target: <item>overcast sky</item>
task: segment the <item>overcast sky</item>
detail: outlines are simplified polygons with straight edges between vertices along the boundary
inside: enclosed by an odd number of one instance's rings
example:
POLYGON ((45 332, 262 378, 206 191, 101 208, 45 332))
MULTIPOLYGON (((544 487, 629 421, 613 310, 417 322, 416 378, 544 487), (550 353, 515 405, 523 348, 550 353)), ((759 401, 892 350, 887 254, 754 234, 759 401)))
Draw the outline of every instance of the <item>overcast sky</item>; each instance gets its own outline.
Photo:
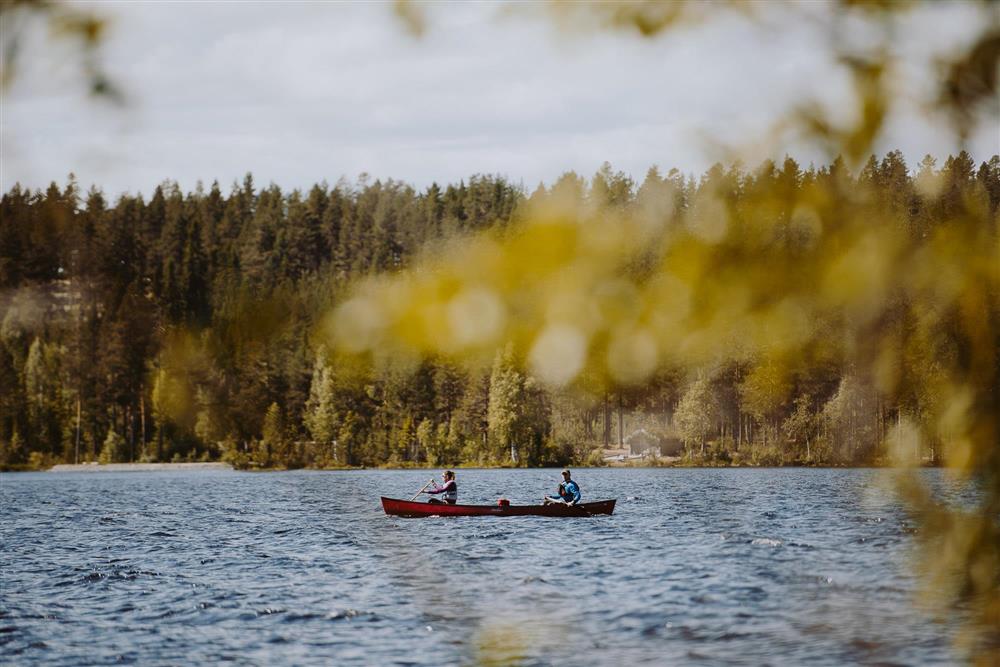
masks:
MULTIPOLYGON (((85 187, 95 183, 109 194, 148 192, 165 179, 177 180, 184 190, 216 180, 227 186, 250 170, 259 185, 272 181, 288 189, 368 173, 374 178, 396 178, 422 187, 483 173, 500 173, 530 189, 571 169, 589 177, 605 160, 640 179, 651 164, 697 173, 718 159, 730 159, 723 147, 740 148, 750 161, 789 152, 805 163, 826 159, 817 149, 783 140, 769 142, 767 132, 793 100, 818 98, 834 109, 848 109, 849 91, 844 73, 830 61, 825 8, 809 6, 792 22, 772 4, 759 24, 733 15, 646 41, 628 33, 566 31, 538 14, 500 12, 497 4, 435 4, 428 10, 429 28, 420 40, 409 35, 388 4, 107 2, 86 4, 111 20, 102 60, 130 101, 122 110, 86 97, 68 45, 53 45, 41 28, 27 32, 19 78, 2 92, 2 187, 5 192, 17 181, 34 189, 74 172, 85 187)), ((926 64, 960 45, 983 19, 982 9, 954 3, 920 8, 906 20, 900 47, 906 66, 906 89, 917 96, 909 111, 896 113, 880 148, 902 148, 912 168, 926 152, 943 157, 956 148, 943 120, 912 111, 933 83, 926 64)), ((998 152, 1000 129, 982 126, 970 145, 978 161, 998 152)), ((848 24, 850 39, 865 40, 864 26, 848 24)))

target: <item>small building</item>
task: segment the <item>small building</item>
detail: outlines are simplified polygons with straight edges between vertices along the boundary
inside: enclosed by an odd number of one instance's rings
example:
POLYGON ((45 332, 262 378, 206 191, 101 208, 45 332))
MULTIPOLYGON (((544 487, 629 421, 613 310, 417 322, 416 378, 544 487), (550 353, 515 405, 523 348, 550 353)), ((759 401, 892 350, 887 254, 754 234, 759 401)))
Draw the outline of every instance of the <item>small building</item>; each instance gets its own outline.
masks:
POLYGON ((644 429, 638 429, 627 436, 624 441, 631 455, 636 456, 654 456, 659 457, 662 453, 662 444, 659 438, 644 429))

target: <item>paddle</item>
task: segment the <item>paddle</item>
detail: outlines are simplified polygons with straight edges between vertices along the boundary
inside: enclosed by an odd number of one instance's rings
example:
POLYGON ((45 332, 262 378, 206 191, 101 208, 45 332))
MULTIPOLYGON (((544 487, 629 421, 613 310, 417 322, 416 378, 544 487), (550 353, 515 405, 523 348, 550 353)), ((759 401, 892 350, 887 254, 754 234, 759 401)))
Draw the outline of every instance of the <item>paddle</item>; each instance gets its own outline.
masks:
POLYGON ((431 479, 412 497, 410 501, 415 501, 418 496, 431 484, 434 482, 434 479, 431 479))

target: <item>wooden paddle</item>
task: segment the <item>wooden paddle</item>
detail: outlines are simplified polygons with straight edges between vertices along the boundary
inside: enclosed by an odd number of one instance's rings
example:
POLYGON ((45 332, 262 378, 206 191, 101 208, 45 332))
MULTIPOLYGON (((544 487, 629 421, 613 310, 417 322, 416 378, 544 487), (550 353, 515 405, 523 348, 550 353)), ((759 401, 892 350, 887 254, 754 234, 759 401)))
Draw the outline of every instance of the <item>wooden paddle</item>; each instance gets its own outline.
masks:
POLYGON ((435 481, 433 478, 427 482, 411 499, 411 502, 416 500, 416 499, 427 487, 428 486, 434 482, 435 481))

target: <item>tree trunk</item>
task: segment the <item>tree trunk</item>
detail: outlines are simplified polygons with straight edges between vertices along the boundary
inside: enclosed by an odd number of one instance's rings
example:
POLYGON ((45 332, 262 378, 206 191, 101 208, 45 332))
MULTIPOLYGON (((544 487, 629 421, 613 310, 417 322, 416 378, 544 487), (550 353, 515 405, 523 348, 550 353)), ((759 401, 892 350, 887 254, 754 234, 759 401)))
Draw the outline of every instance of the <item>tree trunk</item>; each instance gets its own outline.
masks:
POLYGON ((619 449, 624 448, 623 423, 623 401, 621 391, 618 394, 618 445, 619 449))
POLYGON ((76 425, 75 454, 75 463, 79 464, 80 445, 81 435, 81 401, 79 391, 77 396, 76 425))
POLYGON ((140 387, 140 420, 141 450, 144 450, 146 442, 146 425, 144 405, 144 390, 140 387))
MULTIPOLYGON (((740 404, 738 390, 735 393, 735 405, 737 420, 737 434, 736 451, 739 451, 743 440, 743 417, 740 404)), ((735 387, 738 388, 740 379, 740 370, 739 363, 735 363, 735 387)))
POLYGON ((126 407, 125 416, 125 425, 129 446, 129 462, 134 463, 135 444, 134 435, 135 437, 134 420, 134 416, 132 412, 132 405, 130 404, 126 407))
POLYGON ((96 461, 98 453, 97 447, 99 446, 100 436, 96 416, 92 415, 89 420, 90 424, 91 439, 90 446, 90 461, 96 461))
POLYGON ((610 418, 610 409, 607 390, 606 392, 605 390, 603 404, 603 431, 604 429, 603 437, 604 449, 610 449, 610 435, 611 431, 610 418))

